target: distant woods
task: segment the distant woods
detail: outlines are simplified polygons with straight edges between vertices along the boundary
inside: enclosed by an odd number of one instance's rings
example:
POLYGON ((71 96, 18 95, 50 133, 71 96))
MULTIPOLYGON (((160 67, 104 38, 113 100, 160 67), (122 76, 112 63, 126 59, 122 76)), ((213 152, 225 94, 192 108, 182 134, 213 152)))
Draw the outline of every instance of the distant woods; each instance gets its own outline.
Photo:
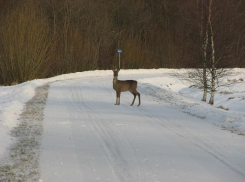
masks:
MULTIPOLYGON (((190 0, 186 1, 180 0, 39 0, 0 0, 0 84, 7 84, 18 83, 37 78, 44 78, 60 74, 80 71, 100 69, 111 69, 116 60, 116 50, 119 48, 123 50, 121 68, 127 69, 144 68, 179 68, 202 67, 203 53, 203 38, 206 30, 204 26, 205 8, 201 0, 190 0)), ((215 0, 212 6, 212 32, 215 43, 217 67, 245 67, 245 0, 215 0)), ((207 46, 207 62, 211 60, 211 48, 207 46)))

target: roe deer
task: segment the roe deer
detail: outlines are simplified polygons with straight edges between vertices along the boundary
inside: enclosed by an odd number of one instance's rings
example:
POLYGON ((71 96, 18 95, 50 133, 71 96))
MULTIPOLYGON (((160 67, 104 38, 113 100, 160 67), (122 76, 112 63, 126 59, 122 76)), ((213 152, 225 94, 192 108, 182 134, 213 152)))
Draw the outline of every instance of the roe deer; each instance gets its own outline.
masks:
POLYGON ((127 80, 121 81, 123 80, 118 80, 118 72, 121 70, 116 68, 117 69, 113 69, 114 74, 113 83, 113 88, 116 92, 116 104, 114 105, 120 105, 120 96, 121 92, 130 91, 134 96, 133 102, 132 102, 131 106, 133 105, 135 100, 136 96, 137 95, 139 99, 139 102, 138 106, 140 106, 141 102, 140 101, 140 93, 136 91, 137 87, 137 81, 133 80, 127 80))

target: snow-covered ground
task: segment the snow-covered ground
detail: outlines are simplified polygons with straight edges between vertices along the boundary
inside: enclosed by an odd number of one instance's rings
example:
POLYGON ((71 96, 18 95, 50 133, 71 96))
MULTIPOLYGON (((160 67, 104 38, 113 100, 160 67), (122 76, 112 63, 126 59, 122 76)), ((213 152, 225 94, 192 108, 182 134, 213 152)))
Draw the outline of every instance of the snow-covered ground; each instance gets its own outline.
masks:
MULTIPOLYGON (((157 77, 153 78, 147 78, 139 80, 142 83, 148 84, 148 86, 155 91, 153 91, 157 98, 162 99, 177 105, 181 107, 183 111, 202 118, 213 123, 223 127, 223 129, 227 129, 238 134, 245 135, 245 69, 233 69, 231 72, 230 70, 228 75, 220 79, 220 85, 217 89, 214 106, 210 106, 205 103, 201 102, 203 94, 202 90, 196 87, 193 87, 193 83, 187 78, 190 70, 181 69, 183 70, 166 70, 164 76, 157 77), (171 98, 171 99, 164 98, 167 91, 171 94, 173 92, 177 94, 175 99, 171 98), (164 94, 162 91, 162 89, 166 91, 164 94), (154 84, 155 88, 153 86, 154 84)), ((209 99, 209 95, 208 93, 207 102, 208 103, 209 99)))
POLYGON ((134 79, 138 81, 138 89, 141 94, 142 105, 137 108, 138 101, 136 97, 135 107, 129 107, 133 96, 129 93, 121 93, 121 106, 114 106, 115 100, 115 92, 112 88, 112 71, 92 71, 63 75, 47 79, 35 80, 14 86, 0 88, 0 160, 8 157, 9 146, 15 142, 15 137, 10 135, 10 131, 19 124, 19 119, 26 102, 32 99, 35 94, 35 88, 46 84, 50 85, 49 95, 44 113, 44 130, 40 160, 41 172, 39 181, 155 181, 245 181, 245 136, 245 69, 234 69, 231 75, 226 77, 223 81, 229 83, 235 83, 230 86, 219 87, 216 94, 214 107, 200 101, 202 97, 202 91, 195 87, 191 87, 193 83, 181 79, 187 75, 187 70, 156 69, 148 70, 120 70, 119 79, 134 79))
POLYGON ((57 81, 88 77, 110 75, 111 72, 107 71, 89 71, 82 73, 77 73, 62 75, 47 79, 42 79, 30 81, 18 85, 12 86, 4 86, 0 87, 0 159, 4 156, 6 148, 13 142, 10 136, 10 131, 19 124, 18 118, 19 118, 24 106, 27 101, 31 100, 35 93, 36 88, 45 84, 50 83, 57 81))

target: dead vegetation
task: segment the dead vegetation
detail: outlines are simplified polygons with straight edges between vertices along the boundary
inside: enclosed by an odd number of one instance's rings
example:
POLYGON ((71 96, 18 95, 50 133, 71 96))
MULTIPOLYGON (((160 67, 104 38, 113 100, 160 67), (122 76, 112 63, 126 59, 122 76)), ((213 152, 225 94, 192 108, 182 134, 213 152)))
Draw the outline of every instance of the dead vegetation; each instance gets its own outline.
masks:
POLYGON ((19 119, 20 123, 17 127, 12 130, 11 133, 12 138, 15 142, 10 147, 10 152, 8 157, 1 161, 0 168, 0 182, 33 182, 39 180, 39 164, 38 160, 40 153, 40 149, 41 139, 43 131, 43 112, 48 94, 49 85, 45 85, 36 89, 36 94, 31 100, 27 102, 19 119))

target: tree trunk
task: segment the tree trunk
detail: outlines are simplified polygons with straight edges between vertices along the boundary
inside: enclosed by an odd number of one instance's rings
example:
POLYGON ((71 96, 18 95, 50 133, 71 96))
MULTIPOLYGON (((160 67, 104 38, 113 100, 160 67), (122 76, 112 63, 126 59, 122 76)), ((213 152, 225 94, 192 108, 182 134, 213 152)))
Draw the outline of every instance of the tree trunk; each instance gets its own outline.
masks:
POLYGON ((206 31, 204 40, 203 49, 203 57, 204 55, 203 60, 203 84, 204 88, 203 97, 202 101, 205 101, 206 103, 207 93, 208 86, 207 81, 207 53, 208 37, 209 37, 208 32, 208 23, 207 21, 206 31))
POLYGON ((203 73, 203 83, 204 81, 203 87, 204 85, 203 93, 203 97, 202 101, 206 102, 207 94, 207 80, 206 69, 206 65, 204 62, 203 73))
POLYGON ((210 82, 212 82, 211 91, 211 95, 209 103, 211 105, 215 104, 214 103, 215 88, 215 81, 216 77, 215 74, 216 76, 215 72, 215 68, 212 67, 211 73, 212 77, 212 81, 210 82))
POLYGON ((213 105, 214 103, 214 97, 216 89, 215 86, 216 88, 215 80, 216 82, 216 74, 215 59, 215 55, 214 42, 213 35, 212 26, 210 26, 211 32, 211 42, 212 54, 212 58, 211 62, 212 66, 211 71, 212 80, 211 81, 212 85, 211 86, 211 95, 210 99, 209 104, 213 105))
POLYGON ((209 22, 211 38, 211 48, 212 52, 211 59, 211 77, 212 75, 211 84, 212 82, 211 87, 211 95, 210 99, 209 104, 213 105, 214 103, 214 97, 216 89, 215 86, 216 88, 215 80, 216 82, 216 75, 215 58, 215 51, 214 38, 212 26, 211 17, 211 12, 212 0, 208 1, 210 2, 209 9, 209 22))
POLYGON ((203 96, 202 101, 206 102, 207 94, 207 58, 207 50, 209 34, 209 29, 208 31, 209 25, 208 19, 207 17, 206 3, 205 1, 205 6, 203 0, 197 1, 197 5, 198 9, 200 7, 199 11, 201 12, 200 32, 200 40, 202 40, 202 54, 203 52, 202 57, 203 55, 201 62, 202 60, 202 68, 203 68, 202 72, 202 76, 203 92, 203 96), (206 30, 205 28, 206 26, 206 30))

